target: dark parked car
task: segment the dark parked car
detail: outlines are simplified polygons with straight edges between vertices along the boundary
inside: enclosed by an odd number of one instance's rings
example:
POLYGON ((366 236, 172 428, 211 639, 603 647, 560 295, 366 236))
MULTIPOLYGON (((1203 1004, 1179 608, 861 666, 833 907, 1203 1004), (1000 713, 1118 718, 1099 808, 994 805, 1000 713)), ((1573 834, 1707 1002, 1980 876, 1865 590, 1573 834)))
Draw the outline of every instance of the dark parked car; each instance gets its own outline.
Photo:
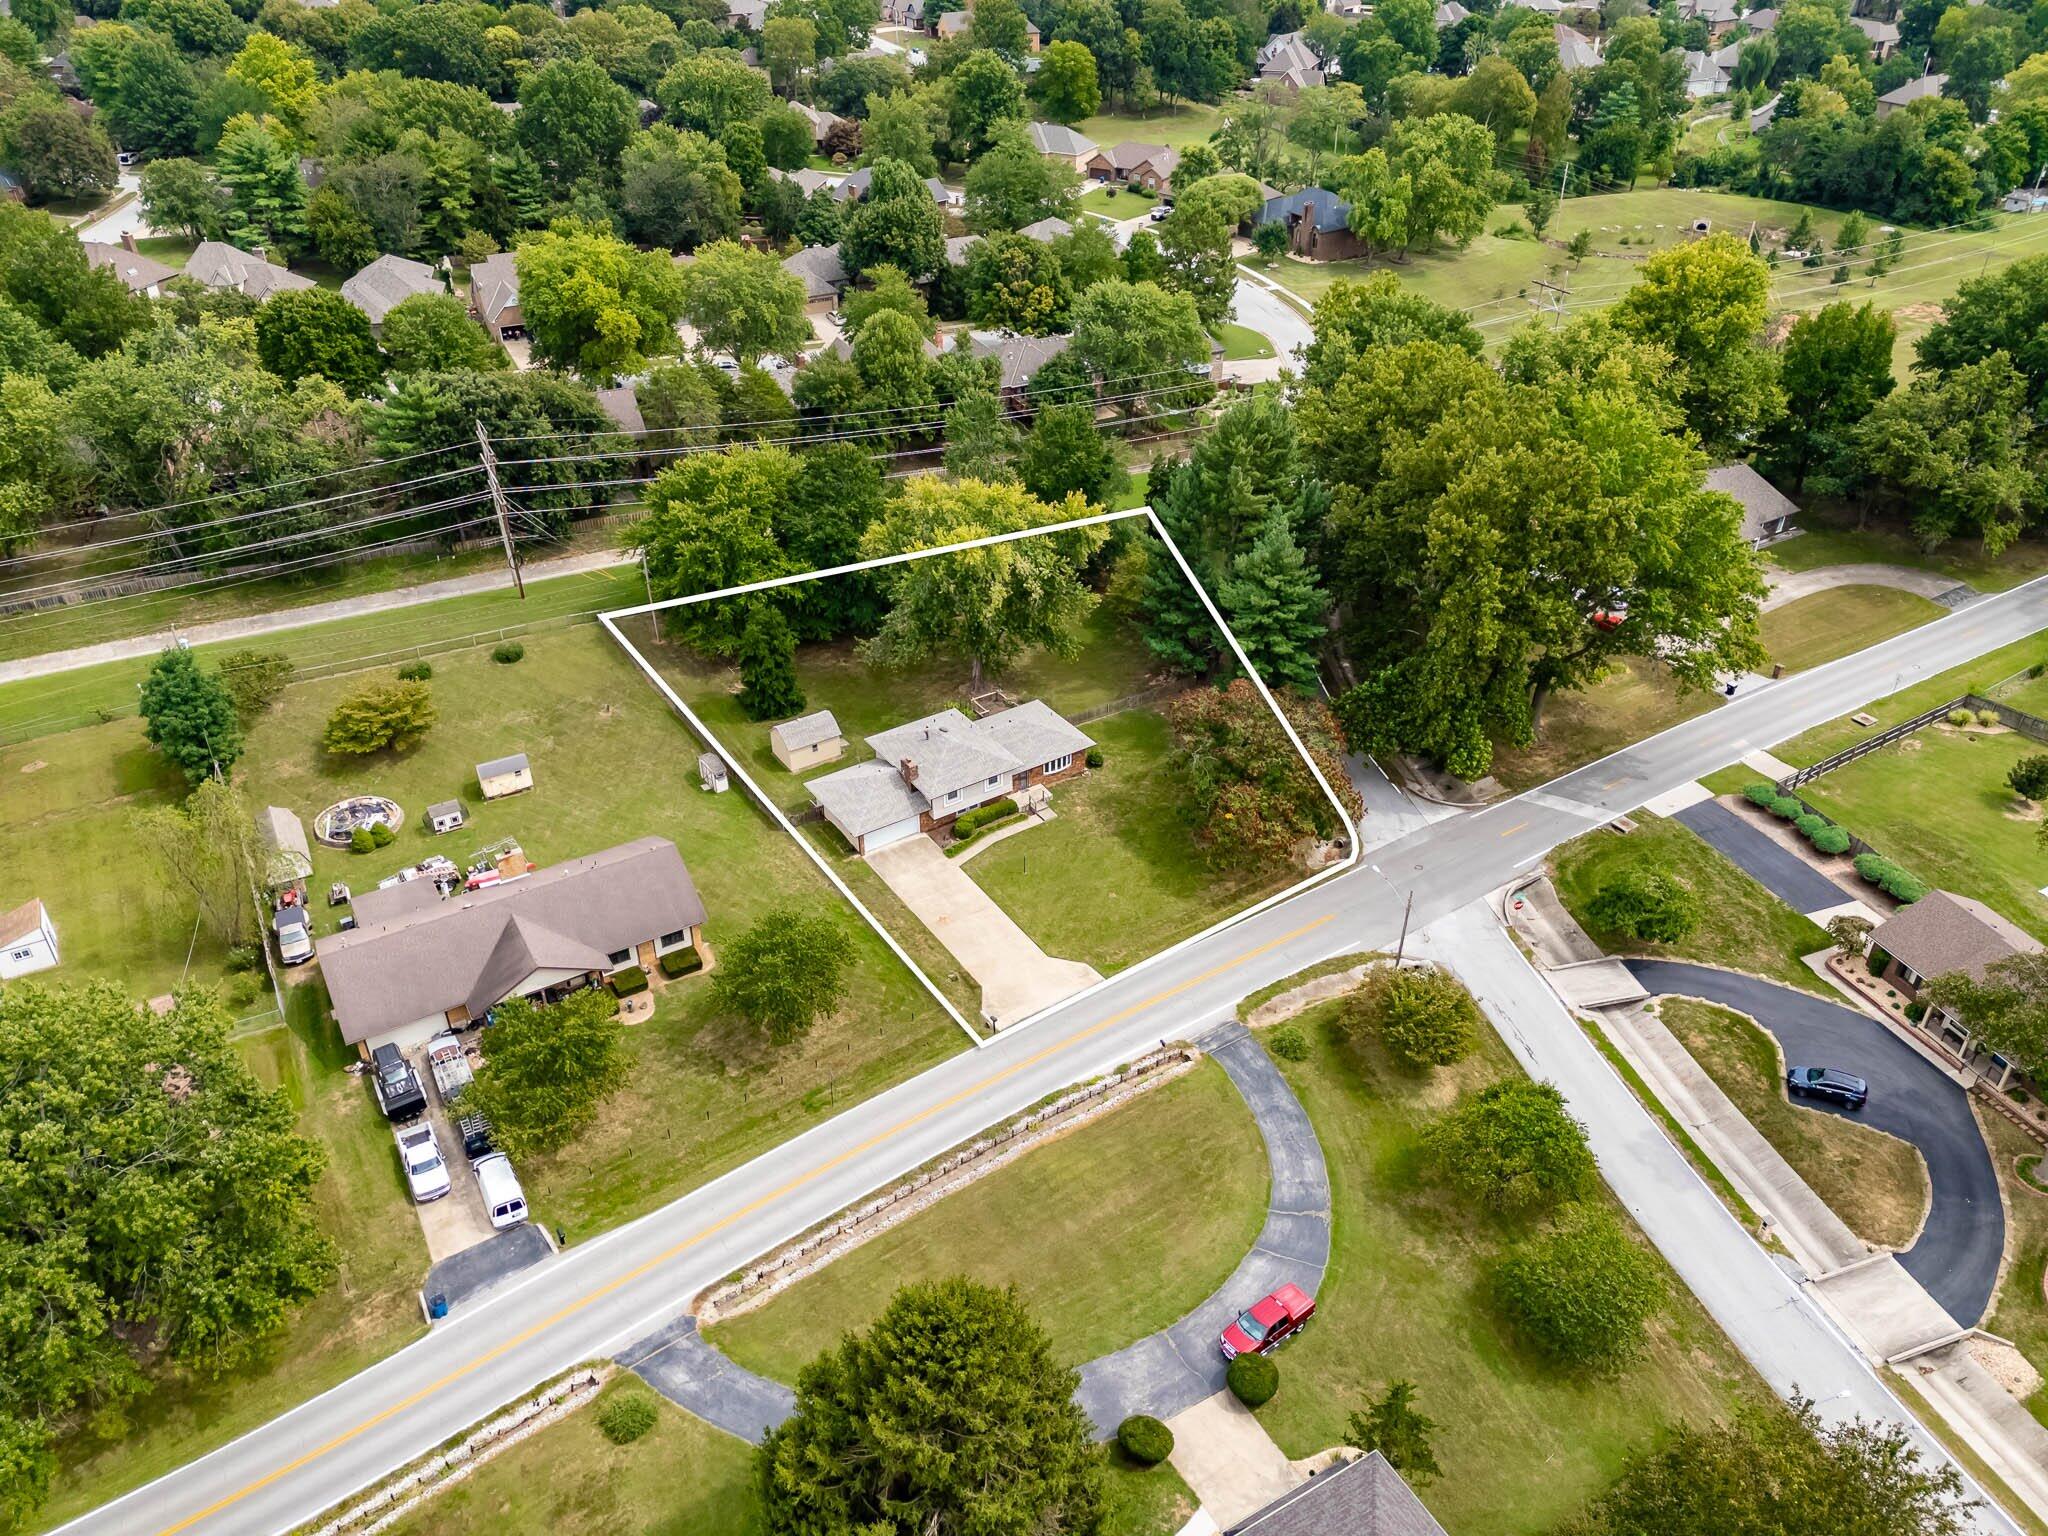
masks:
POLYGON ((410 1120, 424 1111, 427 1102, 417 1076, 396 1045, 384 1044, 375 1048, 371 1060, 371 1078, 379 1106, 388 1118, 394 1121, 410 1120))
POLYGON ((1221 1351, 1226 1360, 1248 1353, 1265 1354, 1296 1332, 1314 1315, 1315 1303, 1300 1287, 1287 1283, 1242 1313, 1223 1330, 1220 1341, 1221 1351))
POLYGON ((1787 1088, 1789 1096, 1820 1099, 1851 1109, 1861 1108, 1868 1100, 1868 1085, 1862 1078, 1831 1068, 1794 1066, 1787 1072, 1787 1088))

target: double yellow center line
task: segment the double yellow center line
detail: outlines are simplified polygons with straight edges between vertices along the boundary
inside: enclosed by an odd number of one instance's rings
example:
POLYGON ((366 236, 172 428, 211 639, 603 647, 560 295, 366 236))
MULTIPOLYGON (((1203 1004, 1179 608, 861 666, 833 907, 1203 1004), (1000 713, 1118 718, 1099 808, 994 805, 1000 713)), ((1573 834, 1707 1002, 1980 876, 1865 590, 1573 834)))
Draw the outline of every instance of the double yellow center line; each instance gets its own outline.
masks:
POLYGON ((737 1210, 687 1236, 627 1272, 568 1303, 516 1335, 455 1368, 406 1397, 255 1480, 158 1532, 158 1536, 176 1536, 329 1454, 390 1419, 405 1412, 720 1233, 878 1147, 1015 1076, 1134 1017, 1299 938, 1334 920, 1330 913, 1128 1007, 973 1084, 901 1120, 834 1157, 794 1177, 737 1210))

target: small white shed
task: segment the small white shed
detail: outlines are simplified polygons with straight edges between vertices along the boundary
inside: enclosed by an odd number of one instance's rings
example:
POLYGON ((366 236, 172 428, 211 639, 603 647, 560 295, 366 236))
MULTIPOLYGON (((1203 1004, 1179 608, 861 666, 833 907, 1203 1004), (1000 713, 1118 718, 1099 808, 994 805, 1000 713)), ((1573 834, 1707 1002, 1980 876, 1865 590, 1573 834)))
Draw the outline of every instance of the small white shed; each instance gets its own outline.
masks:
POLYGON ((458 801, 450 800, 430 805, 426 812, 431 831, 438 835, 459 829, 465 824, 466 818, 462 805, 458 801))
POLYGON ((800 773, 810 768, 837 760, 845 750, 845 739, 830 710, 822 710, 772 726, 769 735, 771 752, 786 770, 800 773))
POLYGON ((40 899, 32 899, 13 910, 0 915, 0 980, 11 979, 56 966, 60 959, 57 934, 53 921, 40 899))
POLYGON ((532 789, 533 781, 529 760, 524 752, 479 763, 476 768, 479 785, 486 800, 491 800, 532 789))
POLYGON ((728 767, 717 753, 710 752, 701 753, 697 765, 702 787, 714 793, 724 793, 730 788, 728 767))

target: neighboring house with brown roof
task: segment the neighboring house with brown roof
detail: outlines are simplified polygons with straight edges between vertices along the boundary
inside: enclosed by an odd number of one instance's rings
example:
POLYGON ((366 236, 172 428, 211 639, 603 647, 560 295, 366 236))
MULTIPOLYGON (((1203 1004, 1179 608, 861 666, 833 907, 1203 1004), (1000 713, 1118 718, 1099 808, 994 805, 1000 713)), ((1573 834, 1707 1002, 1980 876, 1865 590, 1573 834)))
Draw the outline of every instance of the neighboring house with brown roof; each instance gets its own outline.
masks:
POLYGON ((634 386, 626 384, 595 390, 597 402, 619 431, 637 436, 645 433, 646 426, 634 386))
POLYGON ((1930 73, 1877 97, 1876 116, 1881 119, 1919 99, 1941 95, 1948 79, 1946 74, 1930 73))
POLYGON ((1137 141, 1125 141, 1105 150, 1099 149, 1087 159, 1084 169, 1087 174, 1109 181, 1132 184, 1154 193, 1167 190, 1178 161, 1178 151, 1168 146, 1137 141))
MULTIPOLYGON (((1993 965, 2018 955, 2037 953, 2044 948, 2038 940, 1978 900, 1944 890, 1934 890, 1903 908, 1869 934, 1870 950, 1883 957, 1882 977, 1909 997, 1917 999, 1920 989, 1933 977, 1959 971, 1981 982, 1993 965)), ((1920 1026, 1945 1038, 1967 1060, 1972 1050, 1971 1026, 1938 1007, 1930 1007, 1920 1026)))
POLYGON ((821 315, 832 312, 851 280, 841 261, 839 244, 805 248, 782 260, 781 266, 804 283, 807 314, 821 315))
POLYGON ((1259 51, 1255 65, 1259 79, 1286 83, 1299 89, 1325 84, 1328 72, 1323 62, 1305 40, 1300 31, 1272 35, 1259 51))
POLYGON ((379 331, 388 313, 405 299, 420 294, 441 294, 446 290, 436 269, 424 263, 391 254, 384 254, 346 280, 341 289, 342 296, 369 317, 373 332, 379 331))
POLYGON ((268 260, 262 251, 248 252, 221 241, 203 241, 195 248, 184 269, 184 277, 216 290, 233 290, 260 302, 279 292, 308 290, 318 286, 315 282, 268 260))
POLYGON ((124 244, 87 240, 81 241, 90 267, 112 269, 130 292, 153 298, 159 297, 162 285, 179 275, 176 268, 130 249, 124 244))
POLYGON ((1223 1536, 1448 1536, 1381 1452, 1374 1451, 1353 1460, 1337 1463, 1228 1529, 1223 1536))
POLYGON ((1754 549, 1795 532, 1794 523, 1799 507, 1753 468, 1742 462, 1710 468, 1704 478, 1704 488, 1729 494, 1741 505, 1744 514, 1742 536, 1754 549))
POLYGON ((57 932, 53 920, 40 899, 32 899, 0 916, 0 980, 9 980, 56 966, 60 961, 57 932))
POLYGON ((793 171, 786 171, 770 166, 767 173, 771 178, 792 182, 805 197, 822 188, 834 188, 838 183, 838 178, 810 167, 803 167, 793 171))
POLYGON ((1054 216, 1049 216, 1021 227, 1016 231, 1019 235, 1042 244, 1049 244, 1074 233, 1074 225, 1065 219, 1054 216))
POLYGON ((496 253, 470 266, 471 292, 470 311, 492 338, 501 343, 526 336, 515 258, 511 253, 496 253))
POLYGON ((419 880, 364 893, 352 903, 358 927, 319 939, 315 947, 343 1038, 366 1055, 376 1044, 415 1044, 445 1028, 466 1026, 512 996, 554 1001, 630 965, 652 970, 660 955, 697 944, 707 913, 675 845, 665 838, 647 837, 495 885, 442 897, 431 881, 419 880))
POLYGON ((977 359, 994 357, 1000 369, 997 390, 1013 403, 1045 364, 1065 351, 1072 343, 1071 335, 1026 336, 1008 332, 972 331, 968 336, 970 355, 977 359))

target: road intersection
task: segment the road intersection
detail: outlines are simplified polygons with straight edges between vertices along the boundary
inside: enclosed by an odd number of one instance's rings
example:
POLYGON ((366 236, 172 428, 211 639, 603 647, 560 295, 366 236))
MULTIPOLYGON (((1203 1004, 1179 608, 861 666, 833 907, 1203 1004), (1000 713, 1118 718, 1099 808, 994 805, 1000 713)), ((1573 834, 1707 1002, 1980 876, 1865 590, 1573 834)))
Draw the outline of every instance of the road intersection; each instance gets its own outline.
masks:
MULTIPOLYGON (((1420 828, 1373 851, 1358 868, 1109 979, 1102 987, 888 1090, 630 1225, 588 1243, 337 1387, 207 1455, 61 1528, 78 1536, 263 1536, 299 1525, 572 1365, 606 1354, 679 1314, 698 1290, 995 1122, 1162 1039, 1191 1037, 1233 1015, 1236 998, 1334 954, 1392 944, 1413 896, 1412 930, 1431 929, 1430 942, 1472 984, 1525 1064, 1559 1082, 1590 1127, 1608 1179, 1737 1345, 1780 1391, 1797 1382, 1829 1417, 1854 1412, 1912 1422, 1852 1348, 1761 1250, 1744 1239, 1684 1164, 1551 998, 1546 1009, 1514 969, 1520 958, 1477 903, 1561 843, 1705 771, 2048 627, 2048 580, 2029 584, 1842 660, 1764 687, 1525 795, 1420 828)), ((2009 1532, 2010 1524, 1987 1514, 1983 1529, 2009 1532)))

